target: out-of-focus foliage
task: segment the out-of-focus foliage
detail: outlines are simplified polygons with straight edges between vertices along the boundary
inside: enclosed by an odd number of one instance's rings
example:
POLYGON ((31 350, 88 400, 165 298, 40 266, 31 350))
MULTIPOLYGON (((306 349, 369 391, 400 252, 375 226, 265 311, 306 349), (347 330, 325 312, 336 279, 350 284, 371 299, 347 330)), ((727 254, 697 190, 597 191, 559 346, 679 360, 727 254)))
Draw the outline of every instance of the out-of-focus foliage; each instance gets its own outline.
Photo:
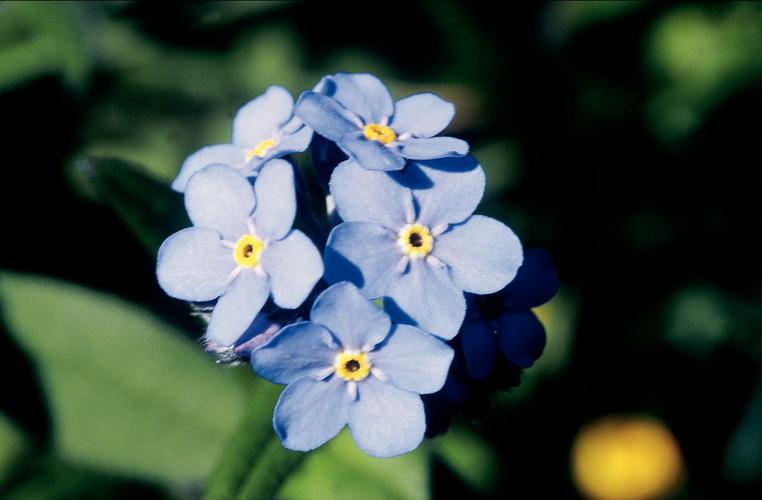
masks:
MULTIPOLYGON (((52 411, 56 452, 74 463, 164 481, 186 481, 205 476, 218 458, 223 444, 240 417, 244 391, 235 373, 210 364, 198 347, 183 340, 179 332, 133 305, 112 297, 50 279, 3 273, 0 277, 0 291, 4 316, 15 339, 36 361, 52 411)), ((105 242, 100 251, 108 252, 110 242, 105 242)))

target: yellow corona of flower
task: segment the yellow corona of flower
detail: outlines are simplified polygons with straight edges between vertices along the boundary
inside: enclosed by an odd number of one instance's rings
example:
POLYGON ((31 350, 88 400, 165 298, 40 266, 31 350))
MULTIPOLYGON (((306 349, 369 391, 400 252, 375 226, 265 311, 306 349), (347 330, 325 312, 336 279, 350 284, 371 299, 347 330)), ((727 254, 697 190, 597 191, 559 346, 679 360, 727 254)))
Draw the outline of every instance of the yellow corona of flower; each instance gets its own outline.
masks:
POLYGON ((255 157, 262 158, 266 156, 268 151, 273 147, 277 145, 277 141, 273 139, 265 139, 257 144, 254 148, 251 149, 247 152, 245 160, 248 162, 255 157))
POLYGON ((360 381, 364 379, 370 374, 371 364, 367 359, 365 353, 354 353, 346 351, 341 351, 336 357, 335 365, 336 373, 346 381, 360 381))
POLYGON ((434 243, 434 239, 428 227, 417 223, 415 224, 406 224, 398 233, 398 238, 397 243, 402 252, 412 259, 417 259, 425 257, 432 251, 434 243))
POLYGON ((678 484, 682 475, 683 462, 677 442, 669 430, 660 422, 651 418, 634 416, 610 416, 602 419, 582 429, 575 440, 572 452, 572 463, 575 482, 582 493, 589 498, 599 500, 643 500, 660 497, 671 492, 678 484))
POLYGON ((239 238, 235 245, 234 251, 234 258, 236 263, 241 267, 250 268, 255 266, 259 263, 260 257, 264 249, 264 244, 262 240, 250 234, 245 234, 239 238))
POLYGON ((369 124, 364 126, 363 131, 364 137, 368 140, 373 140, 385 145, 395 141, 397 137, 395 132, 390 127, 379 124, 369 124))

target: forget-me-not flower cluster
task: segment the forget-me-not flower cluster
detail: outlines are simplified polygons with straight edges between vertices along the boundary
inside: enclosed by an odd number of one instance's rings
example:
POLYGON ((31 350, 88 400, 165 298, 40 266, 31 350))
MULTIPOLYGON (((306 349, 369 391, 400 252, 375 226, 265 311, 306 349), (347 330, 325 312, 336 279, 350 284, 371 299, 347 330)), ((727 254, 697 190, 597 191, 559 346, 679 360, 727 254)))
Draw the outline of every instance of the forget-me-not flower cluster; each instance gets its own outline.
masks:
POLYGON ((241 108, 234 118, 231 144, 210 145, 187 157, 172 188, 183 193, 192 227, 174 233, 160 247, 157 263, 157 280, 166 293, 209 311, 205 340, 222 361, 249 359, 255 373, 285 387, 274 410, 273 429, 287 448, 305 451, 321 446, 347 426, 359 447, 372 456, 387 457, 409 452, 422 442, 429 418, 421 397, 443 390, 454 358, 465 359, 469 372, 477 379, 489 372, 499 352, 521 367, 530 365, 543 349, 544 333, 528 309, 552 297, 558 282, 531 296, 534 277, 520 278, 537 265, 524 260, 522 245, 511 229, 495 219, 474 214, 485 191, 485 173, 464 140, 440 135, 454 117, 455 106, 432 93, 420 93, 394 101, 385 85, 373 75, 341 73, 327 76, 295 101, 284 88, 273 86, 241 108), (315 213, 302 200, 303 180, 290 156, 310 148, 327 184, 325 212, 315 213), (483 304, 501 303, 499 319, 483 316, 483 304), (324 154, 332 146, 343 158, 324 154), (512 291, 512 283, 520 283, 520 292, 512 291))

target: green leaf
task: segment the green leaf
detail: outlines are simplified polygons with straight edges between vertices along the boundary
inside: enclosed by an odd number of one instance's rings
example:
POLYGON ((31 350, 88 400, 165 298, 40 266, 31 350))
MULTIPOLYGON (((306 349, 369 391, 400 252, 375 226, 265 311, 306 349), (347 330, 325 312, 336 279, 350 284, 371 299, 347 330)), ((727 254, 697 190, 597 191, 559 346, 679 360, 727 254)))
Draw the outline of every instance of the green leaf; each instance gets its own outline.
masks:
POLYGON ((472 488, 481 493, 488 493, 492 492, 496 484, 499 473, 499 458, 496 451, 479 435, 462 426, 453 426, 445 435, 432 442, 433 451, 459 476, 472 488))
POLYGON ((2 414, 0 414, 0 485, 12 474, 14 467, 18 461, 26 453, 26 446, 23 434, 17 429, 15 425, 2 414))
POLYGON ((36 363, 51 408, 55 451, 74 463, 161 481, 182 482, 203 480, 217 459, 225 442, 242 414, 242 394, 236 372, 217 365, 194 344, 183 339, 178 331, 135 306, 114 297, 48 278, 2 272, 0 276, 0 297, 9 332, 36 363))
POLYGON ((418 500, 428 498, 428 474, 429 470, 428 453, 424 446, 408 454, 393 458, 381 459, 370 457, 358 449, 346 428, 342 433, 327 444, 308 456, 301 469, 289 478, 281 490, 279 497, 284 499, 307 500, 313 499, 352 500, 359 498, 366 500, 383 499, 418 500))
POLYGON ((79 160, 75 165, 74 177, 79 186, 95 196, 100 201, 110 206, 127 224, 151 253, 155 253, 164 239, 174 232, 189 225, 182 201, 182 195, 171 190, 169 186, 155 180, 143 172, 141 168, 122 160, 103 158, 89 158, 79 160))

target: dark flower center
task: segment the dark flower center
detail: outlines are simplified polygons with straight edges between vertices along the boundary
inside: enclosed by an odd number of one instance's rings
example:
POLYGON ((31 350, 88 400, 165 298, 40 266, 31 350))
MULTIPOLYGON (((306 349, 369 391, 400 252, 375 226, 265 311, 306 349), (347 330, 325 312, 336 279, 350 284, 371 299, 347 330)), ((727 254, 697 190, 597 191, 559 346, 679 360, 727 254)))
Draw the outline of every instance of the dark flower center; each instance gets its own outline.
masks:
POLYGON ((244 248, 243 250, 243 254, 245 258, 246 258, 250 257, 253 251, 254 250, 252 245, 251 244, 247 244, 244 248))
POLYGON ((418 233, 416 232, 412 232, 409 236, 408 242, 414 247, 418 248, 422 246, 423 244, 423 240, 422 236, 418 233))
POLYGON ((346 362, 345 367, 348 371, 353 372, 357 371, 360 367, 361 366, 359 362, 357 360, 353 359, 346 362))

